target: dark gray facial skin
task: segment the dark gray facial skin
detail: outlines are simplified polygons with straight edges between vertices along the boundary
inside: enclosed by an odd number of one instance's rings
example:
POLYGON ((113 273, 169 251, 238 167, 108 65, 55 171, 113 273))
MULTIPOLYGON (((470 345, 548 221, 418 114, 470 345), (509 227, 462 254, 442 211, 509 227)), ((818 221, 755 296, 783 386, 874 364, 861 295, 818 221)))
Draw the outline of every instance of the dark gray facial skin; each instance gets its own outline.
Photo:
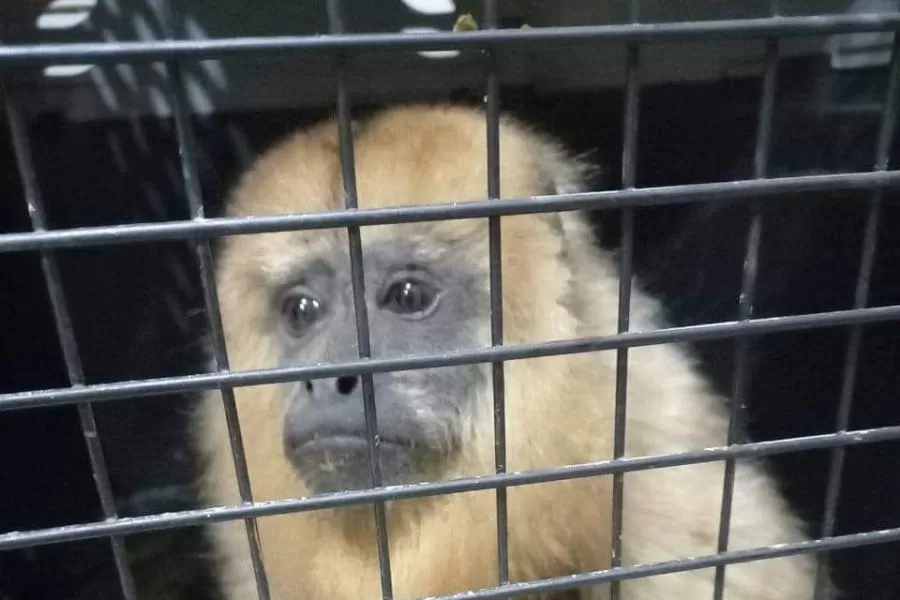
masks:
MULTIPOLYGON (((439 259, 410 242, 378 244, 363 248, 365 283, 372 358, 441 353, 477 347, 477 323, 489 320, 489 298, 484 286, 485 275, 474 272, 475 267, 444 253, 439 259)), ((414 483, 437 477, 459 446, 461 415, 473 408, 475 390, 484 383, 481 365, 475 365, 373 375, 383 485, 414 483)), ((357 376, 286 384, 286 406, 283 436, 285 454, 312 493, 334 492, 372 487, 361 381, 357 376)), ((324 364, 359 359, 349 260, 345 252, 331 252, 299 264, 293 275, 273 296, 273 311, 285 365, 324 364)))

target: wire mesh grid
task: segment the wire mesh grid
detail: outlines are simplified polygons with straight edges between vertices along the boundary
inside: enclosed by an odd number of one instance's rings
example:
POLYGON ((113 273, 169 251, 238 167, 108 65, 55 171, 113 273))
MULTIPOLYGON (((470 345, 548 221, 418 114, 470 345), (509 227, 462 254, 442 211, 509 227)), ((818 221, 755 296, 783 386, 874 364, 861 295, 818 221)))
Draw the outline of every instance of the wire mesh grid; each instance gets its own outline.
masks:
MULTIPOLYGON (((138 597, 121 541, 128 534, 239 519, 245 519, 259 598, 270 597, 255 519, 268 516, 356 505, 373 504, 383 599, 393 597, 384 502, 485 489, 496 491, 498 586, 451 595, 443 598, 507 598, 610 582, 613 598, 619 598, 618 583, 624 579, 716 567, 715 598, 722 598, 725 566, 748 561, 900 541, 900 528, 837 536, 833 534, 846 447, 900 438, 900 426, 850 431, 849 424, 863 325, 900 319, 900 305, 866 308, 883 192, 900 184, 900 171, 889 169, 889 152, 896 126, 900 80, 900 35, 894 39, 873 171, 776 178, 767 178, 779 44, 781 37, 900 30, 900 13, 782 17, 773 1, 771 17, 744 20, 641 24, 637 0, 632 0, 629 24, 508 30, 497 29, 497 1, 485 1, 482 31, 462 33, 345 34, 339 0, 327 0, 330 35, 230 39, 31 45, 0 46, 0 65, 7 116, 33 231, 0 234, 0 253, 39 251, 71 387, 0 394, 0 411, 77 404, 104 517, 104 521, 0 534, 0 551, 109 536, 123 595, 128 600, 138 597), (5 72, 21 66, 82 61, 161 61, 165 62, 191 220, 48 230, 26 124, 5 72), (184 94, 180 62, 236 54, 320 51, 337 55, 337 106, 345 211, 241 218, 206 218, 198 179, 195 145, 184 94), (624 457, 628 348, 657 344, 734 338, 735 372, 731 401, 736 408, 745 392, 747 354, 754 338, 765 334, 838 326, 850 326, 835 433, 762 442, 735 443, 735 407, 731 415, 727 446, 667 455, 624 457), (450 205, 358 209, 351 123, 351 101, 345 79, 344 58, 361 52, 458 49, 479 48, 485 60, 488 200, 450 205), (499 91, 496 54, 523 46, 560 43, 615 42, 627 45, 621 190, 507 199, 500 194, 499 91), (68 248, 186 239, 193 240, 210 325, 215 368, 212 373, 87 385, 53 251, 68 248), (210 239, 219 236, 344 227, 348 230, 360 360, 345 363, 243 371, 229 370, 211 261, 210 239), (656 41, 765 38, 766 56, 751 180, 651 188, 635 188, 641 46, 656 41), (371 359, 359 228, 384 224, 479 218, 489 219, 491 346, 477 350, 386 359, 371 359), (618 333, 612 336, 504 345, 501 305, 500 217, 508 215, 622 208, 618 333), (128 518, 118 517, 91 406, 93 402, 221 389, 242 504, 128 518), (372 489, 254 503, 232 388, 334 377, 361 375, 371 467, 372 489), (753 199, 736 321, 629 332, 635 207, 678 203, 724 203, 753 199), (382 486, 376 439, 377 423, 372 377, 375 373, 490 362, 492 366, 495 424, 495 475, 410 485, 382 486), (853 309, 783 317, 753 318, 753 304, 762 226, 760 203, 773 195, 821 190, 856 190, 870 193, 853 309), (506 472, 504 361, 615 349, 616 353, 614 456, 609 460, 527 472, 506 472), (602 475, 613 475, 611 569, 537 581, 509 583, 506 488, 602 475), (646 565, 621 567, 623 476, 627 472, 725 460, 717 554, 646 565), (736 551, 727 549, 736 459, 826 448, 832 451, 821 536, 814 540, 736 551)), ((160 6, 171 28, 172 10, 161 0, 160 6)))

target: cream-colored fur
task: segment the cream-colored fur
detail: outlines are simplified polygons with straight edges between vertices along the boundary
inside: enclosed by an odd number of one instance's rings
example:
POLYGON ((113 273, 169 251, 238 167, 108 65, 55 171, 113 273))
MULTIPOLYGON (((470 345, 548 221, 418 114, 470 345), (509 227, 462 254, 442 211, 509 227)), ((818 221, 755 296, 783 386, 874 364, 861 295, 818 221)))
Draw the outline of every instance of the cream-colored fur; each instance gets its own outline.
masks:
MULTIPOLYGON (((502 259, 505 341, 513 344, 616 333, 618 280, 612 258, 595 247, 588 227, 576 214, 510 216, 502 218, 502 259)), ((480 111, 456 107, 401 107, 380 113, 357 133, 355 143, 359 204, 362 208, 485 199, 486 195, 486 120, 480 111)), ((601 352, 506 363, 508 470, 518 471, 606 459, 612 455, 615 352, 601 352)), ((389 503, 387 514, 395 598, 407 599, 497 585, 495 492, 486 491, 389 503)), ((276 600, 354 600, 380 597, 378 562, 370 507, 271 516, 258 522, 270 585, 276 600)), ((509 488, 510 577, 516 582, 606 568, 610 559, 611 476, 509 488)), ((728 412, 698 373, 686 351, 673 345, 631 348, 628 379, 627 456, 677 452, 725 444, 728 412)), ((625 474, 624 564, 648 563, 715 553, 724 465, 715 463, 625 474)), ((271 286, 298 258, 311 252, 348 252, 344 230, 237 236, 227 240, 217 275, 231 368, 238 370, 276 366, 276 350, 269 296, 271 286)), ((234 216, 337 210, 343 203, 335 122, 327 122, 290 137, 265 154, 244 176, 228 204, 234 216)), ((308 493, 281 454, 283 399, 278 385, 235 390, 255 501, 304 496, 308 493)), ((585 168, 551 140, 507 118, 501 124, 501 195, 526 196, 581 189, 585 168)), ((769 477, 757 465, 741 464, 737 471, 730 549, 802 540, 801 529, 769 477)), ((814 558, 801 556, 728 566, 725 597, 729 600, 800 600, 811 597, 815 570, 814 558)), ((202 486, 208 502, 221 505, 239 502, 220 397, 210 393, 197 415, 197 442, 209 462, 202 486)), ((363 243, 386 237, 465 240, 470 264, 482 269, 488 286, 488 256, 486 219, 362 228, 363 243)), ((240 521, 211 527, 220 565, 220 580, 229 600, 255 598, 245 531, 240 521)), ((625 581, 621 587, 627 600, 712 598, 714 569, 625 581)), ((492 403, 489 387, 480 393, 462 457, 448 469, 447 478, 493 472, 492 403)), ((636 288, 632 297, 632 331, 661 327, 656 303, 636 288)), ((583 598, 605 599, 609 586, 583 592, 583 598)), ((481 344, 489 345, 489 323, 483 323, 481 344)))

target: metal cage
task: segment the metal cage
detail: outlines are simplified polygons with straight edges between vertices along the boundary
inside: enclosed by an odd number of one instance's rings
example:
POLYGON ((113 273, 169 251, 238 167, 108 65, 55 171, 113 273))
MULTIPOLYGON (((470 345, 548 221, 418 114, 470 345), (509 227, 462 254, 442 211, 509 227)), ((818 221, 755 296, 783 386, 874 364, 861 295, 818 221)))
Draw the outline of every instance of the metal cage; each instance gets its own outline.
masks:
POLYGON ((0 534, 0 551, 97 538, 110 539, 122 593, 127 600, 138 598, 122 538, 136 533, 242 519, 246 522, 259 598, 270 598, 256 531, 256 518, 351 505, 373 504, 384 598, 393 598, 384 509, 385 501, 479 490, 496 490, 499 581, 497 587, 446 596, 461 599, 517 597, 611 582, 615 598, 619 580, 704 568, 716 567, 717 598, 721 598, 726 565, 808 552, 826 554, 833 550, 900 541, 900 528, 836 536, 833 531, 845 451, 849 446, 900 439, 900 426, 851 431, 849 421, 863 325, 900 319, 900 305, 867 307, 883 192, 900 184, 900 171, 891 170, 889 153, 896 129, 900 81, 900 35, 894 38, 874 162, 870 171, 771 178, 768 163, 780 39, 819 35, 900 30, 900 12, 783 17, 773 1, 771 17, 667 23, 641 23, 637 0, 630 0, 630 21, 624 24, 498 29, 497 0, 484 1, 481 31, 421 34, 345 33, 339 0, 327 1, 330 34, 220 39, 98 42, 0 45, 0 69, 6 82, 14 69, 52 64, 148 62, 163 63, 179 142, 182 175, 189 202, 189 220, 59 229, 49 228, 23 111, 12 84, 4 84, 6 112, 32 231, 0 234, 0 253, 38 252, 67 369, 70 387, 0 394, 0 412, 76 404, 105 518, 101 521, 0 534), (377 453, 373 373, 478 363, 493 365, 496 475, 413 485, 382 486, 376 460, 371 490, 259 503, 253 502, 232 388, 356 374, 362 377, 370 452, 377 453), (270 53, 301 53, 337 56, 337 109, 346 211, 247 218, 206 217, 196 163, 196 143, 186 103, 182 71, 184 62, 230 55, 250 57, 270 53), (733 404, 739 406, 746 383, 745 364, 749 339, 773 333, 836 326, 849 327, 837 428, 832 434, 738 444, 731 429, 729 445, 673 455, 624 458, 628 348, 652 344, 736 338, 733 404), (362 210, 357 208, 351 125, 352 109, 342 59, 359 53, 474 49, 481 52, 487 113, 489 200, 462 204, 362 210), (532 45, 577 44, 615 41, 627 47, 622 189, 524 198, 505 198, 499 184, 499 88, 496 55, 532 45), (245 372, 229 371, 212 268, 211 239, 221 236, 325 228, 348 229, 360 357, 356 362, 245 372), (167 240, 189 240, 196 254, 214 350, 215 372, 98 384, 87 384, 55 255, 57 250, 167 240), (766 50, 751 180, 644 188, 635 187, 641 52, 645 45, 663 42, 742 38, 765 39, 766 50), (489 219, 492 346, 474 351, 387 359, 370 359, 359 229, 371 225, 452 219, 489 219), (618 336, 511 345, 504 344, 500 281, 500 218, 511 214, 622 208, 618 336), (118 517, 92 403, 212 389, 222 390, 242 504, 132 517, 118 517), (655 331, 629 331, 629 308, 633 268, 634 208, 677 203, 727 203, 752 198, 754 210, 747 238, 738 319, 727 322, 672 327, 655 331), (859 190, 869 194, 863 246, 852 309, 781 317, 752 317, 762 222, 759 208, 768 196, 825 190, 859 190), (617 352, 615 456, 610 460, 531 472, 507 472, 504 418, 504 361, 600 350, 617 352), (506 491, 507 487, 601 475, 614 476, 612 569, 518 584, 508 582, 506 491), (620 567, 624 472, 726 460, 718 553, 657 564, 620 567), (735 459, 830 448, 832 459, 821 535, 813 541, 729 552, 728 535, 735 459))

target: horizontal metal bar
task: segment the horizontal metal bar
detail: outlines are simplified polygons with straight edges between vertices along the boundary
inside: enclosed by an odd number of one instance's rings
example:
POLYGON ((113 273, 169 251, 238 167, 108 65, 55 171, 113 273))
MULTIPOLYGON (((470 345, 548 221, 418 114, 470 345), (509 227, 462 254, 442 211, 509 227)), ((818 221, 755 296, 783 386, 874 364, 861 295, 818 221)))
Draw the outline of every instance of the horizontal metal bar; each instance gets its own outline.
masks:
POLYGON ((208 59, 225 57, 231 54, 262 53, 268 54, 303 51, 340 51, 345 53, 381 51, 414 51, 477 48, 492 46, 588 42, 633 42, 642 43, 687 40, 715 40, 740 38, 806 36, 873 31, 891 31, 900 29, 900 13, 872 13, 658 23, 642 23, 522 29, 499 29, 468 32, 384 33, 223 38, 219 39, 134 41, 47 44, 10 45, 0 47, 0 67, 86 62, 156 61, 172 58, 208 59))
POLYGON ((866 323, 900 320, 900 304, 882 307, 838 311, 666 328, 648 331, 632 331, 620 334, 535 343, 512 344, 439 354, 406 356, 395 358, 369 359, 331 364, 214 373, 98 384, 76 388, 62 388, 0 394, 0 411, 55 406, 84 401, 101 401, 176 393, 198 392, 223 386, 241 387, 338 377, 346 375, 359 375, 545 357, 669 343, 709 340, 866 323))
POLYGON ((860 172, 629 189, 454 203, 348 210, 269 216, 253 216, 77 228, 39 232, 0 234, 0 253, 19 251, 78 247, 290 231, 476 218, 584 210, 597 210, 703 202, 733 202, 749 198, 817 191, 824 192, 871 190, 900 186, 900 170, 881 172, 860 172))
POLYGON ((90 539, 115 535, 125 535, 228 521, 369 504, 380 501, 391 501, 495 489, 501 486, 513 487, 704 463, 741 458, 756 458, 785 453, 900 440, 900 426, 896 426, 709 448, 670 454, 623 458, 522 472, 511 472, 417 484, 389 486, 371 489, 323 494, 315 496, 182 511, 64 526, 24 532, 11 532, 0 535, 0 551, 90 539))
POLYGON ((570 589, 593 586, 614 581, 640 578, 783 557, 875 545, 900 541, 900 527, 833 537, 745 549, 718 554, 672 560, 663 562, 631 566, 525 582, 499 587, 474 590, 448 595, 427 597, 420 600, 489 600, 545 594, 570 589))

